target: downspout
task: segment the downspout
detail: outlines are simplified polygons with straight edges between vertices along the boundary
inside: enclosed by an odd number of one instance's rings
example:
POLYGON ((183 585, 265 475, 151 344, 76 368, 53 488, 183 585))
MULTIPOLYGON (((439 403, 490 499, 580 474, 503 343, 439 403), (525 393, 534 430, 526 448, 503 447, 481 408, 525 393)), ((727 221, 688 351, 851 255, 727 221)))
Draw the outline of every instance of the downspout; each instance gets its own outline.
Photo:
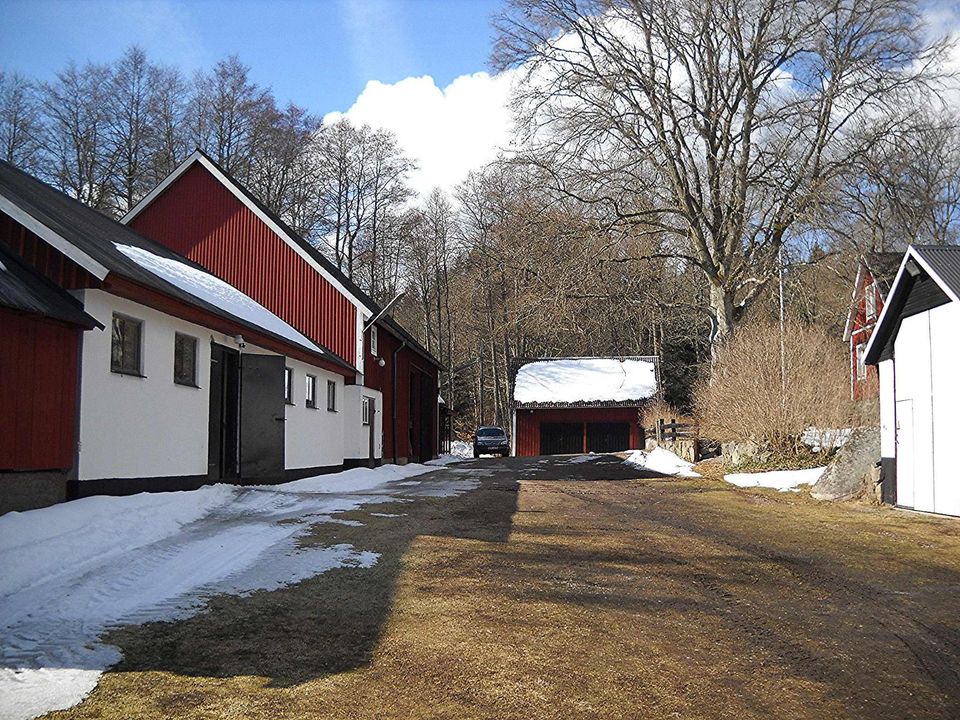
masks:
POLYGON ((392 386, 391 390, 392 402, 392 411, 391 426, 393 450, 393 461, 395 465, 398 459, 397 436, 397 382, 398 378, 397 363, 397 359, 399 354, 408 344, 405 339, 402 344, 392 352, 392 386))

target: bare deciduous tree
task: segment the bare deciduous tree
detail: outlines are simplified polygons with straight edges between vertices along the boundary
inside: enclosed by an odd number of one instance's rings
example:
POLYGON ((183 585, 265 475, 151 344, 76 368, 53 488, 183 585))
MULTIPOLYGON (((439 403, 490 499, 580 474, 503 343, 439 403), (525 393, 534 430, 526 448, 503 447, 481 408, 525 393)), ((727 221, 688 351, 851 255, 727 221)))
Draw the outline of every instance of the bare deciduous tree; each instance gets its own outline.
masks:
POLYGON ((28 172, 37 172, 40 156, 40 143, 41 119, 34 86, 26 79, 16 74, 10 74, 0 71, 0 157, 28 172))
POLYGON ((897 105, 929 80, 942 46, 926 44, 917 3, 910 0, 857 0, 839 3, 804 0, 515 0, 499 21, 496 57, 499 67, 517 66, 522 79, 516 101, 533 162, 551 171, 560 190, 587 203, 602 203, 617 220, 635 224, 661 238, 656 254, 679 258, 700 269, 710 290, 705 307, 713 320, 715 340, 731 332, 740 315, 774 275, 779 247, 814 222, 826 188, 869 149, 863 144, 904 120, 897 105), (875 126, 871 133, 850 132, 857 127, 875 126))

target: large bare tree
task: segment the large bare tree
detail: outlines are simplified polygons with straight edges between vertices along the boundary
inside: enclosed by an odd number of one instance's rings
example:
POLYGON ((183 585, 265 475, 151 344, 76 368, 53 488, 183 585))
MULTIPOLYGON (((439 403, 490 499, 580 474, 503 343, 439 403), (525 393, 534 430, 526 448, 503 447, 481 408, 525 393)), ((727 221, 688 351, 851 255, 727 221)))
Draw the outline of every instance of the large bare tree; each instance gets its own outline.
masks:
POLYGON ((36 172, 39 159, 41 145, 40 141, 41 119, 34 85, 23 76, 0 72, 0 158, 14 164, 29 172, 36 172))
POLYGON ((709 289, 703 309, 711 316, 714 340, 731 333, 740 315, 776 273, 778 251, 786 242, 816 226, 824 192, 879 139, 906 119, 902 110, 932 79, 943 46, 927 44, 917 3, 910 0, 516 0, 499 20, 495 59, 500 68, 515 67, 520 76, 515 105, 525 130, 530 160, 551 171, 557 186, 569 196, 600 205, 617 221, 634 224, 660 240, 653 254, 674 257, 701 270, 709 289))

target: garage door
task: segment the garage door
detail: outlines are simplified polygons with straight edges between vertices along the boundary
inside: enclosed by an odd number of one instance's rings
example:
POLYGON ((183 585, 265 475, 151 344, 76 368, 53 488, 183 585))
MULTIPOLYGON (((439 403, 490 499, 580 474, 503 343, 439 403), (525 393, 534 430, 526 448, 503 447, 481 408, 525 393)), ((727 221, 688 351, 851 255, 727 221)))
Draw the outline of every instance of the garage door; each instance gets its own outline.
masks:
POLYGON ((589 452, 600 453, 607 453, 624 451, 629 449, 630 440, 629 423, 624 422, 620 423, 587 423, 587 444, 589 452))
POLYGON ((565 454, 575 454, 583 452, 583 427, 581 423, 540 423, 540 451, 541 455, 565 454))

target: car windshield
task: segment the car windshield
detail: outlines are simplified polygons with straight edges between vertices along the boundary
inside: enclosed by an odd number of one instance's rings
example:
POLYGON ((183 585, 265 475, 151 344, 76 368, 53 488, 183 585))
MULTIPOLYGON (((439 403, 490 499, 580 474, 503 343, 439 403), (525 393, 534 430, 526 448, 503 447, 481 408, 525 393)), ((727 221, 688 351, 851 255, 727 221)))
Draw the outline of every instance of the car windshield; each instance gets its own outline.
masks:
POLYGON ((498 437, 506 435, 503 430, 499 428, 480 428, 477 432, 477 437, 498 437))

